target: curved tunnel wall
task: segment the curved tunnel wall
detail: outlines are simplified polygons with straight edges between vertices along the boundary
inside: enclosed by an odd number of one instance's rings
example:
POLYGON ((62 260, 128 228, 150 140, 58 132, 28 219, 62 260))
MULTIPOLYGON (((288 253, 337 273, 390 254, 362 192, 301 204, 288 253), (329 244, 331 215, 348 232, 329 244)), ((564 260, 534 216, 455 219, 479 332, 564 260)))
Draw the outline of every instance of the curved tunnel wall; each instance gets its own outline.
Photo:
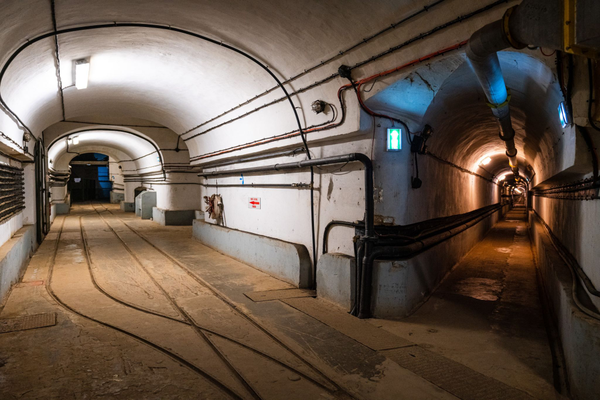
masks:
MULTIPOLYGON (((437 56, 436 52, 466 41, 481 26, 499 19, 517 1, 461 2, 381 2, 367 10, 364 2, 348 1, 343 8, 321 2, 245 2, 233 0, 207 6, 188 1, 166 9, 159 1, 148 1, 143 9, 134 2, 78 2, 66 0, 55 2, 58 28, 113 22, 139 21, 175 26, 229 43, 258 58, 286 83, 304 126, 313 158, 358 152, 374 158, 376 213, 379 221, 403 224, 465 212, 500 201, 499 177, 508 170, 497 128, 461 47, 437 56), (362 95, 368 107, 404 121, 413 133, 421 132, 426 123, 435 129, 427 143, 430 153, 413 158, 405 137, 402 152, 385 152, 385 134, 392 124, 388 118, 373 118, 360 108, 357 98, 337 72, 341 64, 350 65, 355 81, 399 67, 398 71, 374 79, 364 86, 362 95), (310 107, 316 99, 328 102, 325 113, 313 113, 310 107), (422 188, 410 187, 418 165, 422 188), (485 167, 478 165, 487 155, 492 161, 485 167), (419 63, 420 57, 435 55, 419 63)), ((46 145, 64 133, 90 126, 140 130, 158 146, 164 159, 167 181, 137 175, 129 184, 155 187, 162 207, 187 210, 203 208, 202 195, 223 194, 227 226, 312 247, 309 191, 293 184, 310 182, 309 172, 239 176, 199 181, 195 172, 305 159, 303 152, 241 164, 237 158, 300 148, 292 111, 268 75, 238 55, 173 32, 121 27, 59 36, 61 94, 58 88, 54 41, 49 37, 29 47, 11 63, 0 89, 7 103, 46 145), (72 87, 72 61, 86 57, 91 61, 90 86, 84 91, 72 87), (248 209, 248 197, 261 197, 262 210, 248 209), (256 187, 262 184, 281 187, 256 187)), ((538 187, 591 176, 589 150, 574 128, 561 129, 555 110, 562 98, 553 57, 546 57, 537 49, 500 52, 501 68, 512 94, 511 106, 522 173, 538 187)), ((315 210, 317 247, 320 252, 324 226, 333 219, 360 220, 364 214, 364 190, 359 166, 352 164, 315 169, 315 210)), ((599 220, 593 204, 535 198, 534 207, 561 237, 598 287, 600 283, 594 259, 598 257, 590 225, 599 220)), ((4 65, 14 50, 30 39, 52 31, 49 3, 41 0, 3 1, 0 10, 16 18, 0 31, 0 59, 4 65), (23 10, 38 10, 33 16, 23 10)), ((352 255, 352 229, 336 228, 331 235, 330 250, 352 255)), ((17 143, 22 143, 23 131, 10 113, 1 112, 0 130, 17 143)), ((579 124, 585 124, 586 83, 579 73, 575 88, 575 110, 579 124)), ((84 150, 103 149, 118 161, 125 157, 114 148, 97 144, 84 150)), ((463 243, 460 252, 446 258, 451 262, 483 233, 484 229, 463 243)), ((439 247, 442 258, 450 249, 439 247)), ((439 274, 426 285, 432 287, 439 274)))

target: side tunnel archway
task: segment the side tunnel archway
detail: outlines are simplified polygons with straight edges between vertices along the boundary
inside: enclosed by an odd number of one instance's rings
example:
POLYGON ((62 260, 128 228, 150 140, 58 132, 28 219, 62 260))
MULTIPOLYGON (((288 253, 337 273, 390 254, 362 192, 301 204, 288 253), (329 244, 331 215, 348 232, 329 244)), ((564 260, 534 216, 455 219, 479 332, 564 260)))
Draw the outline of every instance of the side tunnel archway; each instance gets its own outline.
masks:
POLYGON ((189 217, 189 225, 193 218, 195 209, 199 208, 199 190, 193 170, 189 165, 189 156, 186 147, 174 149, 159 146, 156 141, 146 135, 123 128, 88 127, 81 129, 71 130, 57 135, 48 146, 48 167, 52 190, 53 209, 60 213, 65 213, 71 200, 67 188, 67 182, 72 172, 71 164, 85 162, 76 160, 80 154, 91 153, 100 153, 108 156, 108 178, 112 184, 111 197, 112 202, 120 202, 123 211, 134 211, 135 189, 141 185, 156 193, 156 212, 177 212, 184 211, 189 217))

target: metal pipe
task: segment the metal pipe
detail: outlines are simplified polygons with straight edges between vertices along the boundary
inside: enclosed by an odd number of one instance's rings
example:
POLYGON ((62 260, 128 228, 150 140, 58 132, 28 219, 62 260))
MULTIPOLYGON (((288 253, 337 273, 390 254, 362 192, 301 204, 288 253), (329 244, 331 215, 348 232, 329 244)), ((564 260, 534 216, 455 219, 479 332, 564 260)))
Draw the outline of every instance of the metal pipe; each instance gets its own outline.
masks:
POLYGON ((329 253, 328 252, 328 236, 331 229, 335 226, 339 226, 354 227, 361 226, 364 224, 357 222, 352 222, 336 220, 331 220, 326 226, 324 230, 323 237, 323 246, 322 244, 323 250, 323 254, 329 253))
POLYGON ((294 156, 304 152, 304 148, 297 148, 295 149, 269 153, 251 156, 234 158, 228 160, 218 161, 210 163, 197 165, 203 168, 214 168, 229 165, 262 160, 272 158, 288 156, 294 156))
POLYGON ((497 120, 501 139, 505 142, 506 152, 511 170, 515 176, 519 176, 517 156, 517 151, 514 140, 515 133, 512 124, 509 105, 510 95, 504 80, 498 57, 497 52, 512 45, 505 33, 503 28, 505 19, 511 14, 507 11, 504 18, 489 24, 474 33, 468 43, 466 53, 472 68, 488 100, 488 105, 497 120))
MULTIPOLYGON (((509 108, 510 94, 506 88, 500 67, 497 52, 510 47, 519 49, 532 45, 563 51, 576 52, 563 38, 564 25, 572 22, 565 13, 564 0, 525 0, 519 5, 508 9, 502 19, 491 23, 476 31, 470 38, 466 52, 470 63, 488 99, 492 112, 498 121, 501 139, 505 141, 506 151, 510 167, 518 181, 519 177, 517 158, 517 152, 514 142, 514 132, 511 121, 509 108)), ((583 0, 581 5, 583 9, 596 0, 583 0)))
POLYGON ((301 183, 281 184, 277 183, 273 184, 262 184, 258 183, 258 184, 253 183, 243 184, 206 184, 202 183, 198 185, 205 187, 222 188, 238 187, 239 188, 284 188, 307 189, 311 188, 309 183, 303 183, 299 182, 301 183))
POLYGON ((362 163, 365 168, 365 214, 364 218, 365 226, 365 237, 373 237, 374 233, 374 210, 373 187, 373 169, 371 160, 365 155, 361 153, 351 153, 344 155, 334 156, 317 159, 313 159, 294 162, 254 167, 221 171, 203 172, 197 176, 208 178, 218 176, 229 176, 243 174, 249 174, 274 171, 283 171, 301 169, 325 165, 353 162, 357 161, 362 163))
POLYGON ((362 283, 358 300, 358 312, 357 314, 359 318, 370 318, 372 313, 371 309, 373 264, 376 259, 388 259, 401 260, 410 258, 468 229, 494 213, 501 209, 501 205, 497 205, 490 210, 460 225, 447 230, 437 235, 429 237, 407 244, 399 246, 379 246, 375 243, 365 242, 365 254, 359 266, 357 261, 357 272, 360 271, 362 283), (374 249, 370 249, 371 245, 374 249))

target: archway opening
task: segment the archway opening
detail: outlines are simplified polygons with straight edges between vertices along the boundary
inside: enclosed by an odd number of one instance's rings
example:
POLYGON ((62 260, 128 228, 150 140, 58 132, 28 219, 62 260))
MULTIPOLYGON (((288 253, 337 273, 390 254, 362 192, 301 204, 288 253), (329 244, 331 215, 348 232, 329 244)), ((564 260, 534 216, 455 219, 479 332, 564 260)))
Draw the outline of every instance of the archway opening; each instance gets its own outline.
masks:
POLYGON ((71 202, 106 201, 110 199, 110 193, 112 189, 112 182, 109 175, 109 157, 101 153, 86 153, 78 155, 70 161, 71 173, 68 183, 68 191, 71 193, 71 202))

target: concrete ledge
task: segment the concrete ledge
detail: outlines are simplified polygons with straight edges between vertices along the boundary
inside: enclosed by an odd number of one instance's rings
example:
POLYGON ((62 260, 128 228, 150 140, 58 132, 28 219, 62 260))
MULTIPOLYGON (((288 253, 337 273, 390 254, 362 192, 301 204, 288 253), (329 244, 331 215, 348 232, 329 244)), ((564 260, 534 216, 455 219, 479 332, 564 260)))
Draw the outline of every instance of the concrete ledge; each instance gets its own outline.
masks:
POLYGON ((193 236, 204 244, 224 254, 297 286, 301 288, 308 287, 311 282, 311 261, 308 251, 305 246, 272 238, 210 224, 200 220, 193 220, 193 236))
POLYGON ((124 192, 119 192, 111 191, 110 194, 110 203, 114 204, 118 204, 123 201, 124 201, 124 192))
POLYGON ((328 253, 322 255, 317 264, 317 295, 338 305, 349 312, 352 307, 354 300, 354 292, 356 284, 356 265, 354 258, 345 254, 333 253, 328 253))
POLYGON ((3 305, 7 299, 8 295, 13 284, 17 283, 21 278, 24 272, 29 259, 37 247, 36 238, 35 225, 26 225, 20 229, 4 244, 0 248, 0 305, 3 305))
POLYGON ((592 318, 586 314, 578 307, 573 298, 573 277, 568 267, 553 245, 551 239, 535 215, 530 213, 530 231, 536 263, 547 302, 552 312, 559 335, 565 358, 566 368, 572 399, 587 399, 596 398, 600 392, 600 363, 598 359, 600 352, 600 321, 592 318))
POLYGON ((481 241, 498 220, 500 212, 495 212, 472 227, 408 260, 398 261, 378 261, 374 263, 373 280, 373 316, 378 318, 399 319, 410 315, 418 309, 452 269, 474 246, 481 241))
POLYGON ((69 214, 70 210, 70 205, 67 203, 54 203, 55 207, 56 215, 62 215, 69 214))
MULTIPOLYGON (((392 319, 404 318, 418 309, 448 273, 474 245, 481 241, 490 229, 498 220, 500 213, 496 212, 465 231, 408 260, 398 261, 376 261, 373 266, 373 289, 372 312, 374 317, 392 319)), ((355 263, 353 257, 341 254, 325 254, 319 260, 317 268, 317 294, 349 311, 352 303, 355 284, 355 263)))
POLYGON ((336 304, 350 312, 353 303, 356 280, 355 276, 356 272, 356 265, 354 257, 338 253, 327 253, 320 257, 317 265, 317 293, 318 297, 323 298, 336 304))
POLYGON ((121 211, 126 212, 135 212, 135 203, 133 202, 129 202, 121 201, 120 203, 120 207, 121 211))
POLYGON ((164 226, 170 225, 173 226, 191 226, 195 217, 195 210, 167 210, 153 207, 152 212, 152 217, 154 221, 164 226))

